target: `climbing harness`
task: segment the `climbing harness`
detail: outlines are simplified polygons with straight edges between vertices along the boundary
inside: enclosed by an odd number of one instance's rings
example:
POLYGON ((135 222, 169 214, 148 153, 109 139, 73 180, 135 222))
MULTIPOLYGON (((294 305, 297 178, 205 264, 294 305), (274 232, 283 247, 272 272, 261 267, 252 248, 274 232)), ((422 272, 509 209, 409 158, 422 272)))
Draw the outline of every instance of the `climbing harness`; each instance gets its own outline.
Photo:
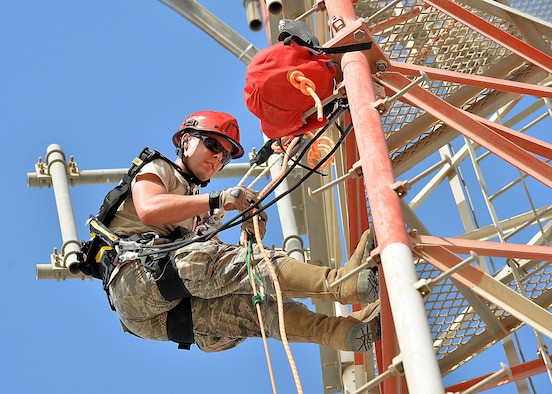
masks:
MULTIPOLYGON (((91 239, 83 243, 82 250, 79 257, 79 267, 83 273, 96 277, 104 282, 104 288, 109 297, 107 284, 116 265, 131 260, 138 260, 151 270, 162 295, 169 300, 182 299, 181 303, 167 314, 167 333, 170 340, 178 343, 180 348, 189 349, 193 341, 193 329, 189 295, 178 276, 170 252, 192 242, 200 242, 211 238, 221 231, 255 217, 254 222, 255 232, 258 232, 257 214, 264 210, 295 189, 293 188, 283 193, 264 208, 259 204, 273 191, 298 163, 301 158, 327 128, 333 124, 346 109, 346 106, 341 106, 329 116, 330 122, 319 131, 298 155, 297 161, 293 160, 290 168, 283 167, 281 176, 267 186, 263 191, 258 202, 214 230, 200 236, 183 229, 167 237, 167 243, 155 244, 154 234, 141 234, 126 238, 122 238, 110 231, 105 224, 109 224, 119 206, 131 192, 130 184, 134 177, 146 163, 158 158, 164 160, 174 166, 173 162, 156 151, 146 148, 133 163, 118 185, 107 194, 97 216, 90 218, 91 239)), ((334 148, 299 181, 298 185, 315 172, 329 159, 350 131, 350 128, 344 132, 334 148)), ((286 153, 288 160, 294 150, 294 146, 287 146, 286 153)))
MULTIPOLYGON (((144 266, 150 270, 161 294, 166 301, 183 300, 167 314, 167 331, 168 339, 177 343, 180 349, 189 349, 194 342, 190 299, 190 295, 179 276, 171 254, 161 251, 145 256, 140 253, 145 249, 152 247, 158 236, 152 233, 138 234, 123 238, 114 233, 107 227, 113 218, 117 210, 131 191, 131 182, 144 165, 156 159, 161 159, 172 165, 186 180, 190 181, 188 174, 184 173, 175 163, 158 152, 147 147, 133 160, 131 166, 123 176, 120 182, 106 195, 97 215, 91 217, 88 221, 90 228, 91 239, 82 243, 81 251, 78 256, 79 261, 78 268, 85 274, 101 280, 111 308, 115 311, 109 293, 109 284, 116 267, 129 261, 139 260, 144 266)), ((179 239, 185 239, 189 242, 195 234, 179 226, 173 233, 164 238, 169 242, 179 239)))

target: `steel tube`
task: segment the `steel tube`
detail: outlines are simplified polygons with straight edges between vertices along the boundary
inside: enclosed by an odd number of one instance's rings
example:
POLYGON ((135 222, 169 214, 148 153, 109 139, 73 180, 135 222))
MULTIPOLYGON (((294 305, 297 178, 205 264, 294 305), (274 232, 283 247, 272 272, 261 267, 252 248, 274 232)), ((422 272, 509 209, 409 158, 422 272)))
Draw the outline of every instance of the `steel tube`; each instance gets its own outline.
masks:
MULTIPOLYGON (((121 178, 128 170, 128 168, 119 168, 117 169, 83 170, 79 170, 78 175, 71 178, 69 184, 72 186, 87 184, 114 184, 119 182, 121 178)), ((215 178, 241 178, 250 168, 250 163, 230 163, 212 177, 215 178)), ((28 187, 49 187, 53 185, 50 177, 41 176, 35 172, 27 173, 27 183, 28 187)), ((252 171, 251 175, 254 176, 259 174, 264 170, 265 166, 259 166, 252 171)))
MULTIPOLYGON (((411 394, 443 393, 444 391, 440 373, 433 349, 422 298, 413 285, 416 281, 416 275, 402 215, 399 198, 392 186, 395 182, 379 113, 374 106, 376 99, 367 58, 360 52, 350 52, 343 55, 341 64, 359 151, 366 189, 369 197, 374 227, 381 250, 383 273, 387 283, 388 293, 405 371, 408 388, 411 394)), ((331 22, 341 18, 344 25, 355 22, 356 18, 351 0, 327 0, 326 5, 331 22)), ((391 360, 384 360, 387 364, 389 366, 391 360)), ((341 26, 338 22, 332 26, 341 26)))
POLYGON ((47 154, 46 163, 48 167, 48 172, 51 176, 63 243, 62 251, 63 261, 63 266, 73 273, 77 271, 76 264, 78 263, 76 255, 80 250, 77 232, 69 189, 68 177, 65 156, 58 144, 51 144, 47 149, 47 154))

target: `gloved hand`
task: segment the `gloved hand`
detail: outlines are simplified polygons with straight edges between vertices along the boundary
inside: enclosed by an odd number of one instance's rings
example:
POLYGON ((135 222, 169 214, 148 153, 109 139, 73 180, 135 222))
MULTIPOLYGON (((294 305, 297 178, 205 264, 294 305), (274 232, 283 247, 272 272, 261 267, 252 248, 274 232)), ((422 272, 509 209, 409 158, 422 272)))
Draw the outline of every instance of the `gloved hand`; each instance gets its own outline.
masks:
MULTIPOLYGON (((264 211, 257 214, 258 218, 258 223, 261 239, 263 239, 265 235, 266 231, 266 227, 268 216, 264 211)), ((241 224, 241 229, 250 235, 255 236, 253 217, 246 221, 241 224)), ((261 208, 260 203, 258 208, 261 208)))
POLYGON ((250 205, 258 200, 259 192, 249 188, 242 186, 237 186, 225 190, 220 193, 220 207, 227 211, 232 210, 237 210, 241 212, 250 207, 250 205))

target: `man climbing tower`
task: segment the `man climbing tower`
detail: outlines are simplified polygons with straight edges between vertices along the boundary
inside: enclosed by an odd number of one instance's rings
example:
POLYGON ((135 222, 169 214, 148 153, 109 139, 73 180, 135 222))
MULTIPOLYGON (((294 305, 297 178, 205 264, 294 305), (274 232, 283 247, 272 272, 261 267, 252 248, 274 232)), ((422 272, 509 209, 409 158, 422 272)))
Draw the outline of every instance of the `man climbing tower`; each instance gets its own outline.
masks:
MULTIPOLYGON (((124 248, 114 249, 101 275, 113 306, 126 330, 142 338, 165 341, 171 339, 187 349, 194 342, 202 351, 221 351, 235 346, 247 338, 261 335, 246 264, 247 246, 225 244, 216 238, 193 242, 202 219, 216 209, 244 211, 258 200, 258 192, 245 187, 234 187, 220 192, 200 193, 199 187, 206 185, 214 174, 233 159, 243 156, 238 123, 232 116, 223 112, 201 111, 189 115, 172 138, 178 157, 173 163, 158 158, 145 164, 131 182, 131 193, 118 208, 108 227, 118 238, 139 245, 161 245, 183 239, 191 241, 176 250, 150 258, 141 258, 123 253, 124 248)), ((367 230, 350 259, 341 269, 315 266, 292 259, 283 252, 271 250, 268 256, 275 269, 284 300, 285 330, 290 341, 323 344, 337 350, 366 352, 380 336, 377 295, 374 273, 367 268, 330 291, 328 285, 360 265, 369 248, 370 238, 367 230), (335 317, 313 312, 292 298, 316 298, 348 304, 363 303, 369 305, 347 317, 335 317)), ((268 337, 280 339, 275 292, 265 260, 261 256, 258 245, 253 244, 250 256, 253 274, 262 282, 266 295, 262 308, 264 327, 268 337)), ((258 222, 261 236, 265 233, 267 216, 261 211, 258 222)), ((244 231, 253 234, 253 223, 251 217, 241 225, 244 231)))

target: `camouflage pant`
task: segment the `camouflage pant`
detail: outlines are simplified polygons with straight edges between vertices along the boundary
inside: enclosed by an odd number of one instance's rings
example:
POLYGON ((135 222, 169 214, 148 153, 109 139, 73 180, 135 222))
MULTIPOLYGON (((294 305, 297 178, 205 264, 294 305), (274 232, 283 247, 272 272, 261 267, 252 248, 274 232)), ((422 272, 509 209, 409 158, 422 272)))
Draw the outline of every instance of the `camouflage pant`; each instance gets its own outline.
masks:
MULTIPOLYGON (((257 313, 251 298, 253 294, 245 262, 246 249, 233 245, 227 245, 214 240, 201 243, 194 243, 178 250, 175 254, 175 261, 180 276, 193 297, 191 301, 195 342, 202 351, 220 351, 234 347, 249 337, 261 337, 257 313)), ((167 301, 161 296, 150 271, 137 261, 123 267, 110 287, 110 292, 114 305, 123 324, 136 335, 145 338, 164 341, 168 340, 166 326, 167 312, 176 306, 179 301, 167 301)), ((277 306, 274 297, 274 291, 266 265, 259 252, 258 247, 254 245, 252 256, 255 276, 261 279, 267 296, 262 307, 264 327, 268 337, 279 339, 277 306)), ((272 262, 288 256, 283 253, 269 251, 272 262)), ((285 298, 284 303, 297 302, 285 298)))

